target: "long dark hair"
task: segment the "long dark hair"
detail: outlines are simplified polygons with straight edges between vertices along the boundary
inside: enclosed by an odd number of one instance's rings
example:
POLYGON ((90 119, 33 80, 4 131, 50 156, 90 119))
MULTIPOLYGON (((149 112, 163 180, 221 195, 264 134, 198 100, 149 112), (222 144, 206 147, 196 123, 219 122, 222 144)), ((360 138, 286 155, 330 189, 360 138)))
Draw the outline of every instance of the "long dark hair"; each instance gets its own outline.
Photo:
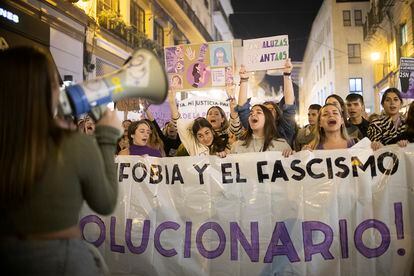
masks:
POLYGON ((0 51, 0 74, 1 78, 0 85, 0 172, 0 198, 1 204, 15 203, 25 199, 31 192, 36 182, 41 177, 45 167, 47 159, 50 155, 48 149, 51 142, 59 146, 64 130, 57 126, 53 117, 53 108, 57 106, 53 101, 58 99, 58 79, 52 62, 48 56, 40 50, 29 47, 18 47, 0 51))
MULTIPOLYGON (((274 118, 270 110, 263 105, 261 104, 257 104, 252 107, 252 109, 257 106, 260 107, 263 112, 265 118, 264 129, 264 142, 262 150, 263 152, 267 150, 270 145, 272 144, 272 140, 280 138, 280 136, 277 131, 274 122, 274 118)), ((250 126, 250 123, 247 130, 241 139, 242 140, 245 142, 241 145, 248 147, 253 139, 253 131, 250 126)))
POLYGON ((211 109, 217 109, 224 120, 222 124, 221 125, 221 129, 218 131, 227 131, 227 130, 229 127, 229 120, 227 118, 226 114, 222 108, 218 106, 211 106, 208 110, 206 116, 207 117, 211 109))
POLYGON ((192 70, 192 74, 194 77, 197 72, 198 74, 197 66, 199 66, 199 63, 195 63, 192 70))
POLYGON ((194 120, 192 127, 192 132, 194 136, 196 141, 198 141, 197 138, 197 134, 199 130, 205 127, 209 128, 212 133, 213 137, 213 141, 212 145, 209 146, 209 150, 210 154, 214 154, 217 152, 221 152, 225 150, 227 145, 227 141, 224 141, 218 137, 209 121, 206 118, 202 117, 198 117, 198 118, 194 120))

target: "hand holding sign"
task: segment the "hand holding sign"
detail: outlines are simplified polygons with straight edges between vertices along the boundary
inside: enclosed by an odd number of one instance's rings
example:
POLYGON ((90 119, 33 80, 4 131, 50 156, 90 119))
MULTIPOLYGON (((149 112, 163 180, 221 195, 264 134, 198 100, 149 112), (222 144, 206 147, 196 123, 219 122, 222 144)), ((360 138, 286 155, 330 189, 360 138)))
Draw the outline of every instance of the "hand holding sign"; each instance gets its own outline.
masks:
POLYGON ((242 64, 239 71, 239 75, 241 80, 244 79, 248 79, 250 75, 246 70, 245 66, 243 65, 242 64))
POLYGON ((292 66, 291 60, 289 57, 287 60, 286 58, 285 64, 285 68, 284 66, 283 72, 287 74, 291 74, 292 68, 293 70, 293 64, 292 66))

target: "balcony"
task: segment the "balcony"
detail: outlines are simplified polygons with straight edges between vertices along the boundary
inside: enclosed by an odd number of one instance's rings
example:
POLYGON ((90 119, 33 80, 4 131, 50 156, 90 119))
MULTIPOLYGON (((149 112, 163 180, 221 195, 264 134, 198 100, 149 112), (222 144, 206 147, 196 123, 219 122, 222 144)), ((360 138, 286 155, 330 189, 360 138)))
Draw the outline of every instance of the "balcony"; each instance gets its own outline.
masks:
POLYGON ((212 37, 210 35, 207 30, 203 25, 186 0, 175 0, 175 1, 180 7, 190 20, 195 26, 206 40, 207 41, 213 41, 212 37))
POLYGON ((363 28, 363 34, 364 40, 369 40, 373 35, 376 31, 382 20, 383 19, 382 12, 379 5, 376 5, 375 2, 372 2, 371 8, 369 12, 367 13, 366 20, 364 23, 363 28))
POLYGON ((375 33, 379 25, 380 25, 384 18, 384 14, 394 5, 395 0, 380 0, 376 1, 372 1, 370 11, 367 13, 366 20, 363 25, 363 34, 364 40, 368 40, 372 38, 372 37, 375 33))
POLYGON ((103 28, 129 47, 134 49, 137 48, 146 48, 151 50, 155 52, 159 58, 163 58, 163 48, 152 40, 148 39, 144 33, 138 31, 135 26, 127 26, 123 19, 116 12, 108 10, 102 10, 98 15, 98 22, 101 28, 103 28))

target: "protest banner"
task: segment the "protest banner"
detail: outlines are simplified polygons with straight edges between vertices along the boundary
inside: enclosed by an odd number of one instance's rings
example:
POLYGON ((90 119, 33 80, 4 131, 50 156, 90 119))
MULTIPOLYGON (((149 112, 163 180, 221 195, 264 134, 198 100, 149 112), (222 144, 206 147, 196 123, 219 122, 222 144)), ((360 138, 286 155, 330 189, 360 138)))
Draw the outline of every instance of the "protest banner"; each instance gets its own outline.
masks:
POLYGON ((206 89, 214 87, 223 87, 233 82, 233 50, 231 42, 210 42, 212 43, 194 44, 186 44, 169 47, 164 47, 165 65, 168 76, 170 87, 180 91, 206 89))
POLYGON ((210 107, 214 106, 218 106, 222 108, 226 114, 228 119, 230 115, 229 102, 224 100, 216 100, 209 98, 198 97, 196 98, 186 99, 179 102, 178 108, 182 119, 195 119, 199 117, 206 117, 207 112, 210 107))
POLYGON ((204 157, 146 158, 134 156, 120 156, 116 158, 120 193, 118 206, 115 213, 107 217, 96 215, 85 208, 80 220, 80 226, 84 239, 98 246, 113 274, 157 275, 409 275, 413 260, 413 251, 414 171, 414 143, 406 148, 388 146, 376 151, 357 149, 314 151, 302 151, 287 158, 282 157, 280 152, 251 153, 229 156, 223 159, 213 156, 204 157))
POLYGON ((271 69, 283 68, 286 59, 289 58, 289 43, 287 35, 280 35, 282 36, 277 36, 261 38, 257 39, 243 40, 243 63, 245 66, 247 71, 255 71, 271 69))
POLYGON ((401 87, 401 94, 402 98, 414 98, 414 58, 400 58, 400 71, 399 75, 401 87))

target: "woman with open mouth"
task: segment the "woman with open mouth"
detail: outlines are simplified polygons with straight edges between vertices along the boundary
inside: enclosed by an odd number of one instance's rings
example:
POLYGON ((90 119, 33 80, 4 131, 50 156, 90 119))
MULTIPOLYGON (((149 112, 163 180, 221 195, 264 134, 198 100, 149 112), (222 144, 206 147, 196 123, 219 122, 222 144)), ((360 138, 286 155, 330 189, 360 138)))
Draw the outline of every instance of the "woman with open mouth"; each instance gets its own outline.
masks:
POLYGON ((330 94, 325 100, 325 104, 331 104, 335 105, 339 108, 340 108, 344 119, 347 132, 349 137, 360 140, 364 138, 363 134, 362 133, 357 126, 351 125, 353 124, 348 123, 347 119, 348 117, 348 113, 344 100, 339 95, 335 94, 330 94))
POLYGON ((208 109, 207 113, 206 118, 210 124, 211 124, 216 135, 222 140, 221 142, 225 144, 229 144, 229 121, 224 111, 221 107, 217 106, 213 106, 208 109))
POLYGON ((345 119, 342 110, 336 105, 330 103, 326 104, 320 109, 316 123, 315 130, 315 138, 308 144, 303 147, 303 150, 344 149, 352 147, 355 143, 354 139, 351 139, 348 135, 345 124, 345 119))
POLYGON ((148 143, 150 139, 151 132, 151 128, 147 121, 142 120, 131 123, 128 130, 129 147, 119 152, 119 155, 139 155, 141 156, 146 155, 156 157, 162 157, 160 151, 155 149, 148 146, 148 143))
MULTIPOLYGON (((223 158, 230 152, 228 142, 228 138, 224 140, 217 135, 211 123, 206 118, 200 117, 194 120, 184 119, 179 114, 175 99, 176 91, 170 90, 168 98, 171 111, 171 121, 177 130, 182 143, 190 156, 207 155, 216 155, 223 158)), ((210 118, 216 126, 221 125, 223 121, 221 120, 219 115, 211 114, 210 118)))
POLYGON ((381 105, 383 106, 385 114, 370 123, 367 133, 368 137, 374 144, 378 144, 379 148, 382 145, 388 145, 394 143, 394 139, 406 131, 407 125, 405 119, 399 112, 402 102, 402 98, 400 92, 397 88, 388 88, 384 93, 381 100, 381 105))
POLYGON ((262 152, 267 151, 291 151, 291 148, 285 139, 279 138, 280 136, 277 132, 272 114, 265 106, 259 104, 252 107, 248 120, 249 124, 247 130, 244 135, 240 140, 235 142, 232 147, 231 153, 262 152))

